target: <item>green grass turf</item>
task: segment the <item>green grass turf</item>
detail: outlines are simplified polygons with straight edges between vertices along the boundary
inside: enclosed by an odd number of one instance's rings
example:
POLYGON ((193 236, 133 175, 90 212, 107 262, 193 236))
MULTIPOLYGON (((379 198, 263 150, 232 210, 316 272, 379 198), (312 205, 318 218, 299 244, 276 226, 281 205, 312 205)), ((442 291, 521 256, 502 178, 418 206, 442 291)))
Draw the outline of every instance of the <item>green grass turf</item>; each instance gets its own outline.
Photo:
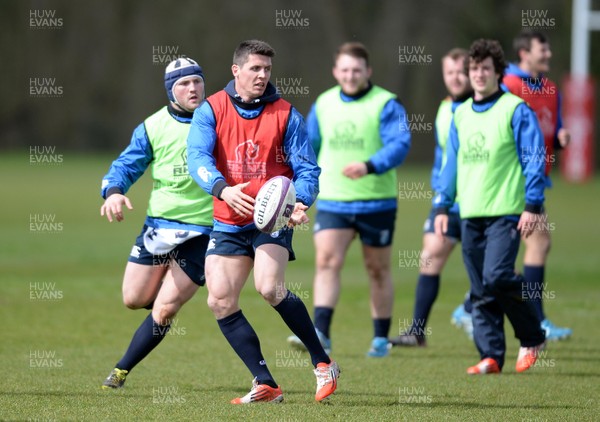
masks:
MULTIPOLYGON (((568 185, 557 179, 555 188, 548 193, 548 208, 554 225, 552 254, 547 270, 547 314, 556 324, 573 327, 575 335, 568 341, 550 344, 541 366, 518 376, 513 368, 518 346, 507 322, 508 350, 505 370, 501 376, 467 377, 465 369, 479 360, 475 348, 463 333, 449 324, 450 314, 469 287, 459 253, 453 254, 443 274, 440 294, 430 319, 429 347, 422 349, 394 349, 389 358, 378 360, 365 358, 372 333, 365 276, 357 244, 351 248, 343 274, 343 294, 332 325, 334 354, 343 371, 338 391, 327 404, 314 403, 314 379, 307 356, 291 353, 284 340, 290 333, 275 312, 255 292, 250 282, 243 291, 241 305, 260 337, 264 354, 285 395, 284 405, 231 406, 229 400, 248 391, 252 378, 224 339, 205 304, 206 292, 203 288, 182 310, 169 337, 132 372, 123 390, 101 391, 100 384, 122 354, 146 311, 129 311, 121 304, 121 277, 131 245, 143 222, 150 181, 147 175, 129 192, 135 208, 121 224, 110 224, 99 216, 99 185, 112 157, 87 157, 65 154, 60 165, 29 164, 29 154, 7 155, 0 159, 3 199, 0 251, 0 309, 3 325, 0 349, 3 372, 0 390, 0 420, 261 420, 282 421, 329 420, 597 420, 600 377, 599 335, 600 331, 598 225, 600 178, 587 185, 568 185), (31 231, 31 215, 54 220, 56 233, 31 231)), ((428 199, 400 200, 394 247, 395 306, 392 336, 411 318, 417 267, 399 268, 398 253, 413 254, 420 250, 422 223, 429 209, 428 199)), ((290 265, 287 275, 288 284, 312 308, 313 249, 310 230, 299 231, 295 235, 295 246, 299 259, 290 265)), ((428 185, 429 169, 408 167, 399 172, 406 189, 424 192, 417 183, 428 185)))

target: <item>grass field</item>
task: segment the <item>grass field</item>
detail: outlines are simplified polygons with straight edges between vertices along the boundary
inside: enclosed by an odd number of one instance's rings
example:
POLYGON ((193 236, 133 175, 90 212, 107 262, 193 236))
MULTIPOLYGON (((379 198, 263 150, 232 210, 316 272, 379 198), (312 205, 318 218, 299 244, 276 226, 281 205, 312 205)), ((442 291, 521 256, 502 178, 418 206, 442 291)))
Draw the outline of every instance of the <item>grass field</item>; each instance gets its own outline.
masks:
MULTIPOLYGON (((0 352, 4 373, 0 389, 0 420, 259 420, 282 421, 330 420, 501 420, 505 421, 598 420, 600 390, 600 287, 600 268, 598 210, 600 206, 600 179, 581 187, 556 181, 555 188, 547 194, 554 244, 547 272, 547 315, 556 323, 574 328, 573 339, 549 345, 540 366, 520 375, 513 370, 518 346, 507 322, 508 350, 505 372, 501 376, 467 377, 465 369, 479 360, 475 348, 465 335, 449 324, 450 315, 469 287, 459 253, 453 255, 442 277, 441 291, 430 320, 429 346, 424 349, 394 349, 389 358, 377 360, 365 358, 372 332, 369 314, 367 285, 357 245, 352 246, 343 275, 342 299, 333 321, 333 355, 343 370, 337 394, 326 404, 314 403, 315 381, 306 355, 297 355, 286 346, 287 327, 248 283, 241 297, 242 308, 260 336, 265 356, 286 397, 283 405, 231 406, 228 400, 249 390, 252 378, 225 341, 205 303, 206 291, 202 288, 178 316, 170 334, 154 353, 133 370, 124 389, 104 392, 99 386, 125 349, 146 311, 129 311, 121 304, 121 276, 131 245, 143 222, 150 183, 147 176, 129 192, 135 208, 121 224, 110 224, 99 216, 99 185, 112 157, 85 157, 66 154, 58 164, 31 164, 28 153, 1 157, 0 168, 5 204, 2 212, 0 253, 0 308, 3 331, 0 352)), ((392 335, 410 319, 418 267, 398 261, 398 255, 410 256, 420 250, 422 224, 429 208, 429 200, 416 198, 400 200, 394 248, 395 309, 392 335)), ((297 231, 294 245, 299 259, 289 266, 287 282, 312 310, 313 251, 310 230, 297 231)), ((418 183, 428 183, 428 168, 404 168, 399 174, 407 190, 424 191, 418 183)))

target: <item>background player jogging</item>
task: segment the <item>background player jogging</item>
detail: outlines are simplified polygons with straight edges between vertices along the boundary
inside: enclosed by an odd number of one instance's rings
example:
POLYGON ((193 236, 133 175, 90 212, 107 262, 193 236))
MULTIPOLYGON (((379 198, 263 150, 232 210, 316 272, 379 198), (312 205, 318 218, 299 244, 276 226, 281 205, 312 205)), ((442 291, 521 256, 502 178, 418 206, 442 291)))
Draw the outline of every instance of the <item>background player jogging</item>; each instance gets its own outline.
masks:
POLYGON ((110 220, 122 221, 124 208, 132 209, 132 204, 125 194, 149 167, 152 171, 153 187, 148 205, 146 221, 130 253, 123 280, 123 302, 130 309, 146 308, 152 310, 133 336, 128 349, 103 384, 104 389, 122 387, 129 372, 160 343, 167 333, 176 314, 204 282, 204 257, 212 224, 212 198, 198 187, 188 173, 186 161, 186 142, 193 112, 204 99, 204 76, 201 68, 193 59, 181 58, 171 62, 166 69, 164 78, 169 104, 148 118, 135 129, 130 144, 112 164, 102 183, 102 195, 105 199, 100 212, 110 220))

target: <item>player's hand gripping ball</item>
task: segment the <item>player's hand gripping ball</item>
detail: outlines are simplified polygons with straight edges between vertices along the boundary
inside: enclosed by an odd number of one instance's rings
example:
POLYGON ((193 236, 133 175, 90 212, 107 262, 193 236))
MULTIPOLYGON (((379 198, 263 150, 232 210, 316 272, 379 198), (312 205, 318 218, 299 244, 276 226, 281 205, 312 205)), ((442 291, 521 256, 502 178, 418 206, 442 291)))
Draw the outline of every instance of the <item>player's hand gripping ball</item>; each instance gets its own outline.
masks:
POLYGON ((259 191, 255 199, 253 220, 257 228, 261 231, 267 233, 272 233, 277 231, 287 225, 294 210, 296 199, 296 190, 291 180, 284 176, 276 176, 265 183, 259 191))

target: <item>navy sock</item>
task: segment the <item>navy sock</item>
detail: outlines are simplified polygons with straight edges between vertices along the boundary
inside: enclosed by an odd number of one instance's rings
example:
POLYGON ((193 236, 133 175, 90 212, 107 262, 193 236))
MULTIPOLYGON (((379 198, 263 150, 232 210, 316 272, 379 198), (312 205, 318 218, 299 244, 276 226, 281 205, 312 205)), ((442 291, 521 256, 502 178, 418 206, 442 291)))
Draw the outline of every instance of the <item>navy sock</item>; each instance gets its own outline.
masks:
POLYGON ((281 316, 283 320, 293 333, 303 342, 310 354, 312 362, 315 367, 319 363, 330 363, 331 361, 325 352, 316 334, 315 329, 304 303, 292 292, 288 291, 285 298, 277 305, 273 307, 281 316))
POLYGON ((116 365, 116 368, 122 369, 130 371, 154 349, 163 339, 169 330, 170 324, 162 326, 156 323, 153 319, 151 312, 139 327, 135 333, 125 354, 116 365))
POLYGON ((472 312, 472 303, 470 297, 470 293, 469 291, 466 295, 465 299, 463 304, 465 312, 471 314, 472 312))
POLYGON ((542 301, 544 286, 544 274, 545 266, 531 266, 525 265, 523 275, 527 284, 528 290, 532 299, 536 313, 540 321, 544 320, 545 316, 543 310, 542 301))
POLYGON ((314 324, 316 328, 328 338, 330 338, 330 327, 334 310, 334 309, 326 307, 314 307, 314 324))
POLYGON ((266 384, 275 389, 277 386, 266 364, 260 348, 260 341, 254 330, 240 310, 222 319, 217 320, 220 329, 231 346, 250 371, 254 377, 256 377, 259 384, 266 384))
POLYGON ((413 319, 409 333, 419 336, 424 336, 426 331, 426 323, 433 305, 438 294, 440 281, 440 275, 431 275, 419 274, 416 290, 415 303, 413 314, 413 319))
POLYGON ((386 318, 384 319, 373 319, 374 332, 374 336, 377 337, 382 337, 387 338, 389 333, 389 331, 391 324, 391 318, 386 318))

